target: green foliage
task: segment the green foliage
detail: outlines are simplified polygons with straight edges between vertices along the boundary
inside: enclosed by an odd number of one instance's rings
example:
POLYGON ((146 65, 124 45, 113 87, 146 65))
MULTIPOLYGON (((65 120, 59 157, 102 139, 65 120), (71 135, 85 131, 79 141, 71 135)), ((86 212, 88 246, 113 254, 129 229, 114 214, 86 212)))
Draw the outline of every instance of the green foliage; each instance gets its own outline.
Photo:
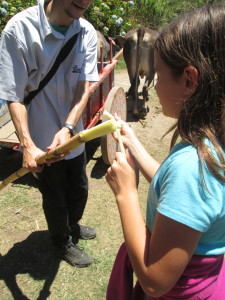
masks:
POLYGON ((141 25, 155 29, 159 29, 163 27, 168 24, 171 20, 175 18, 182 13, 186 12, 194 8, 202 6, 207 4, 211 4, 225 1, 211 0, 194 0, 190 1, 184 0, 183 1, 177 0, 137 0, 134 9, 132 26, 137 27, 141 25))
POLYGON ((124 60, 124 57, 121 57, 120 61, 119 59, 118 62, 115 67, 114 69, 117 70, 122 70, 126 69, 126 64, 124 60))
POLYGON ((134 1, 114 0, 95 0, 85 14, 85 18, 91 22, 95 28, 103 33, 107 34, 110 36, 114 36, 120 34, 124 35, 132 26, 131 20, 132 18, 133 12, 135 5, 134 1))
POLYGON ((6 24, 11 17, 17 13, 28 7, 36 4, 37 2, 37 0, 10 0, 6 1, 1 1, 0 4, 0 33, 1 33, 6 24), (4 10, 2 15, 1 10, 1 9, 5 9, 5 13, 4 10))
POLYGON ((224 3, 224 0, 219 1, 217 0, 194 0, 190 1, 186 0, 181 1, 179 0, 136 0, 132 1, 118 0, 113 1, 109 0, 95 0, 92 5, 86 13, 85 16, 94 26, 98 30, 110 36, 115 36, 118 34, 124 35, 129 29, 144 26, 159 30, 180 14, 188 11, 191 9, 202 6, 207 4, 211 4, 220 2, 224 3), (121 17, 124 21, 119 24, 118 23, 118 22, 121 17))

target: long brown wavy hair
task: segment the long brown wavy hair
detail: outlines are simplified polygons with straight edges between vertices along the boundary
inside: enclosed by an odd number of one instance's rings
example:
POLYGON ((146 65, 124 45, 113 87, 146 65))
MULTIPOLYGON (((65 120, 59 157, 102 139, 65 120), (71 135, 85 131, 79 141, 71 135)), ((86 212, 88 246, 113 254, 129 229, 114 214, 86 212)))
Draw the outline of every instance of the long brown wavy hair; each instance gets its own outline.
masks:
POLYGON ((225 6, 218 5, 216 6, 207 6, 200 8, 181 16, 173 22, 161 32, 155 43, 155 48, 164 62, 169 66, 175 76, 181 75, 185 67, 192 65, 197 69, 199 76, 198 86, 189 99, 185 100, 184 105, 180 113, 177 123, 172 127, 170 131, 175 129, 171 142, 171 147, 173 147, 179 135, 186 142, 191 144, 197 148, 201 163, 204 161, 213 174, 225 183, 225 160, 224 156, 225 146, 225 6), (205 141, 206 138, 211 141, 218 155, 218 159, 213 156, 211 151, 205 141))

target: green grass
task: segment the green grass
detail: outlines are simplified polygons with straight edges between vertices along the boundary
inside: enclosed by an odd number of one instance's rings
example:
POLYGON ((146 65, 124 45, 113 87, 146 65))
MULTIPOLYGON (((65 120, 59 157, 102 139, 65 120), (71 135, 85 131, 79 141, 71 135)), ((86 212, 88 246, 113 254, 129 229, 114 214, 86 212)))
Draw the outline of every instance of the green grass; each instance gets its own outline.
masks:
POLYGON ((120 58, 122 59, 120 59, 115 67, 115 70, 122 70, 126 69, 126 64, 123 57, 120 58))

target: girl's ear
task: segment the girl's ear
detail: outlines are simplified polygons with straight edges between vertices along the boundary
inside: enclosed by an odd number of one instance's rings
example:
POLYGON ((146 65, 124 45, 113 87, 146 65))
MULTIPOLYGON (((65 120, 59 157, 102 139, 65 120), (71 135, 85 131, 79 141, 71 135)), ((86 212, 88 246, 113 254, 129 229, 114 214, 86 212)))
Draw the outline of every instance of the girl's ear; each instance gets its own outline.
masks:
POLYGON ((185 81, 186 95, 187 96, 191 96, 195 91, 198 85, 198 80, 199 76, 198 71, 194 66, 188 66, 184 69, 184 73, 183 73, 185 81))

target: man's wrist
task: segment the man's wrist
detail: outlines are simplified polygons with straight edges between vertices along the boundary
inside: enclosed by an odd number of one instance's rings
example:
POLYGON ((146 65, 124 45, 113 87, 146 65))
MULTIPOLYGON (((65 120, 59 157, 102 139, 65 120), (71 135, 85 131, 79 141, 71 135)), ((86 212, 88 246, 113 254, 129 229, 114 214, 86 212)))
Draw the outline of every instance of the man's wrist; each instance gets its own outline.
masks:
POLYGON ((72 137, 73 136, 77 134, 77 131, 76 126, 74 126, 68 123, 66 123, 62 126, 68 129, 72 137))

